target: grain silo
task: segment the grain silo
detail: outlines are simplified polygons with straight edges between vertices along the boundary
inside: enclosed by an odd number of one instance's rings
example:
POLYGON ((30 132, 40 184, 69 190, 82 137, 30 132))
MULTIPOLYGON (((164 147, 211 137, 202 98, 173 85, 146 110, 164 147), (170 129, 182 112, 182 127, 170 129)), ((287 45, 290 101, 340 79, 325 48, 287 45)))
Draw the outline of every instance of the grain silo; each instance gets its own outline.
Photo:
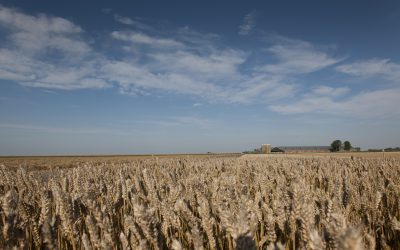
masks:
POLYGON ((272 153, 271 152, 271 144, 262 144, 261 147, 261 153, 266 154, 272 153))

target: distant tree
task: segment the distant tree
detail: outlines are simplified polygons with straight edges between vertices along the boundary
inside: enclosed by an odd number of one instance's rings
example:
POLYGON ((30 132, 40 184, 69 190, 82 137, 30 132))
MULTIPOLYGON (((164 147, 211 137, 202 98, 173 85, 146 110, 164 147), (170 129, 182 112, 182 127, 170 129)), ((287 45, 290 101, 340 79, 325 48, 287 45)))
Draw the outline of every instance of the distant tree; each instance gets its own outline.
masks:
POLYGON ((385 148, 384 151, 387 152, 396 152, 400 151, 400 147, 393 148, 389 147, 390 148, 385 148))
POLYGON ((349 141, 345 141, 344 144, 344 150, 346 151, 350 151, 352 147, 351 143, 349 141))
POLYGON ((382 152, 382 149, 368 149, 368 152, 382 152))
POLYGON ((341 147, 342 149, 342 144, 341 140, 336 140, 332 142, 331 145, 331 149, 329 149, 333 152, 336 152, 340 151, 341 147))

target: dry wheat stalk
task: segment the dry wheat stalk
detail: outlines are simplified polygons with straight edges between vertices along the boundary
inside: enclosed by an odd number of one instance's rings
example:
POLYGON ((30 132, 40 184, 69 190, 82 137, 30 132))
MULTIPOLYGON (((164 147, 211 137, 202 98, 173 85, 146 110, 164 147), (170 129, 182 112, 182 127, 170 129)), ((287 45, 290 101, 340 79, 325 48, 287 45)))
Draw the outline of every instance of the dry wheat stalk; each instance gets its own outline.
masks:
POLYGON ((27 165, 16 168, 0 166, 0 248, 37 249, 242 249, 400 249, 400 160, 396 159, 361 159, 285 157, 270 157, 266 158, 187 158, 142 160, 120 163, 88 162, 74 168, 49 168, 33 171, 27 165))

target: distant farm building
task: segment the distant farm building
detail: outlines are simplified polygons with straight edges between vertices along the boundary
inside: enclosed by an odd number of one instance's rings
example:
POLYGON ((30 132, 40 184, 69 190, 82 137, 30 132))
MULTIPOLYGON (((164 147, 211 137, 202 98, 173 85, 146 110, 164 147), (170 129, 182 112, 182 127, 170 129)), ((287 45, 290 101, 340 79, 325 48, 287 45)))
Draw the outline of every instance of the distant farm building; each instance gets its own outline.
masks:
POLYGON ((276 147, 275 147, 271 149, 271 152, 274 153, 284 153, 285 151, 280 148, 276 147))
POLYGON ((279 153, 317 153, 330 152, 330 147, 328 146, 283 146, 281 147, 276 147, 272 149, 272 152, 279 153))
POLYGON ((266 154, 272 153, 271 152, 271 144, 262 144, 261 147, 261 153, 266 154))
POLYGON ((330 147, 328 146, 287 146, 271 147, 271 144, 262 144, 260 148, 257 148, 252 151, 245 151, 242 153, 253 154, 262 154, 281 153, 321 153, 330 152, 330 147))

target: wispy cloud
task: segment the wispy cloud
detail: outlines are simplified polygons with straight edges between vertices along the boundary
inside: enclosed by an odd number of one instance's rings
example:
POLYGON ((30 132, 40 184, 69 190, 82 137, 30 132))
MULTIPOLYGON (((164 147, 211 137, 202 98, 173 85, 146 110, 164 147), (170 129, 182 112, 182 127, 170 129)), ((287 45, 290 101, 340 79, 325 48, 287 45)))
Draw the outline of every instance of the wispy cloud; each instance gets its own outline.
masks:
POLYGON ((204 55, 200 55, 187 51, 178 51, 170 53, 152 53, 151 58, 155 60, 153 66, 155 66, 162 71, 171 72, 187 73, 206 80, 211 79, 226 79, 229 75, 236 76, 239 65, 245 62, 247 56, 243 51, 227 49, 229 50, 215 51, 204 55))
POLYGON ((256 17, 257 13, 256 11, 252 11, 244 16, 243 21, 243 23, 239 26, 239 30, 238 34, 241 35, 249 35, 254 29, 256 25, 256 17))
POLYGON ((115 14, 114 17, 115 20, 123 24, 130 25, 134 25, 136 22, 132 19, 127 17, 121 16, 117 14, 115 14))
POLYGON ((148 120, 136 121, 135 123, 150 125, 158 127, 180 127, 178 128, 187 127, 191 127, 203 129, 209 129, 218 124, 218 121, 206 118, 199 117, 193 116, 175 116, 173 117, 169 117, 153 119, 148 120))
POLYGON ((335 88, 328 86, 319 86, 313 89, 312 90, 312 94, 318 96, 329 96, 334 97, 341 96, 349 92, 350 92, 350 88, 346 87, 341 87, 335 88))
POLYGON ((27 15, 14 9, 4 7, 0 5, 0 25, 9 31, 8 39, 21 50, 27 53, 37 53, 44 52, 44 50, 53 49, 68 53, 74 53, 78 54, 86 52, 90 50, 86 43, 77 38, 83 31, 81 27, 63 18, 55 17, 50 17, 44 14, 42 14, 35 16, 27 15))
POLYGON ((265 74, 259 74, 261 75, 256 75, 251 78, 246 80, 242 85, 246 86, 232 94, 231 98, 232 102, 237 103, 246 103, 253 102, 254 98, 258 98, 260 102, 268 103, 269 101, 273 101, 287 98, 292 96, 296 90, 296 86, 290 83, 286 83, 285 80, 280 77, 267 75, 265 74))
POLYGON ((183 46, 183 44, 179 42, 172 39, 160 38, 158 38, 152 37, 143 33, 134 32, 132 31, 128 32, 124 31, 115 31, 111 33, 111 36, 115 39, 127 42, 129 42, 135 45, 141 44, 146 45, 151 47, 164 48, 178 48, 183 46))
POLYGON ((400 64, 395 63, 388 59, 379 59, 375 58, 370 60, 360 61, 348 64, 344 64, 336 67, 336 70, 343 73, 352 75, 360 77, 382 77, 386 79, 400 83, 400 64))
POLYGON ((48 16, 44 14, 39 14, 35 16, 25 14, 15 9, 4 7, 0 5, 0 24, 5 32, 5 40, 0 49, 0 79, 16 81, 23 85, 27 86, 60 89, 104 88, 110 86, 110 84, 97 77, 98 73, 96 67, 97 62, 92 58, 95 53, 89 44, 83 37, 84 33, 83 29, 79 26, 63 18, 48 16))
MULTIPOLYGON (((0 78, 15 81, 22 85, 41 88, 70 90, 88 88, 104 88, 117 86, 121 93, 134 94, 148 93, 153 91, 167 93, 198 96, 210 102, 238 103, 265 102, 290 97, 296 89, 294 84, 286 79, 284 74, 299 65, 289 60, 290 55, 295 55, 293 45, 285 45, 282 50, 274 46, 269 49, 282 60, 277 67, 283 70, 268 70, 260 71, 258 66, 245 73, 241 69, 241 65, 247 62, 249 53, 241 50, 227 47, 217 42, 219 37, 213 34, 202 34, 188 27, 180 28, 168 33, 151 30, 115 30, 109 34, 114 42, 125 53, 111 59, 91 47, 84 37, 85 31, 79 26, 65 19, 42 14, 34 16, 26 14, 12 8, 1 7, 0 22, 7 27, 6 31, 9 46, 0 49, 0 78), (43 36, 46 41, 29 47, 18 34, 22 32, 28 34, 21 37, 43 36), (75 51, 79 51, 79 56, 75 56, 75 51), (53 49, 52 54, 45 54, 53 49)), ((323 58, 317 62, 325 66, 333 62, 327 54, 319 57, 316 49, 308 52, 318 55, 310 59, 323 58)), ((128 25, 137 26, 137 22, 130 18, 114 15, 115 20, 128 25)), ((245 19, 250 23, 256 12, 252 12, 245 19)), ((301 50, 312 45, 304 42, 297 50, 301 50)))
POLYGON ((248 53, 241 50, 217 46, 213 41, 218 38, 209 33, 204 36, 186 27, 178 30, 172 38, 155 37, 140 33, 140 40, 135 32, 129 31, 120 32, 115 30, 111 36, 117 40, 125 42, 125 46, 132 47, 132 53, 119 60, 110 61, 102 70, 108 81, 113 82, 118 82, 123 89, 124 93, 143 91, 160 91, 188 95, 198 96, 211 102, 223 102, 228 103, 232 102, 247 103, 257 100, 259 96, 263 102, 269 99, 285 98, 294 90, 293 86, 284 82, 279 82, 277 76, 273 82, 263 73, 243 74, 240 70, 240 66, 248 60, 248 53), (144 43, 149 44, 154 49, 148 50, 137 48, 144 43), (132 61, 131 56, 137 59, 132 61))
POLYGON ((96 134, 105 135, 109 134, 118 135, 123 135, 132 134, 132 132, 129 132, 116 129, 90 128, 75 128, 77 129, 71 128, 57 127, 45 126, 29 124, 6 123, 5 123, 0 123, 0 128, 4 128, 22 130, 27 130, 39 132, 44 133, 69 134, 96 134))
POLYGON ((271 110, 284 114, 303 114, 307 113, 328 114, 342 116, 374 118, 393 118, 398 119, 400 116, 400 111, 397 107, 397 103, 400 98, 400 89, 397 88, 362 92, 346 98, 341 98, 343 94, 348 92, 347 90, 338 88, 339 89, 333 89, 325 94, 323 93, 326 91, 317 91, 310 95, 306 95, 298 101, 289 104, 273 105, 269 106, 271 110))
POLYGON ((189 76, 172 72, 162 73, 152 71, 144 66, 127 61, 113 61, 115 62, 110 62, 104 66, 102 70, 107 80, 117 82, 122 89, 127 93, 131 92, 136 93, 140 93, 141 90, 164 91, 177 94, 187 94, 205 97, 210 92, 215 91, 220 92, 215 85, 205 82, 199 82, 189 76))
POLYGON ((141 21, 136 19, 128 18, 130 17, 121 16, 117 14, 115 14, 114 17, 115 20, 120 23, 134 27, 140 30, 149 31, 155 31, 155 29, 149 25, 148 25, 141 21))
POLYGON ((275 44, 268 48, 267 52, 271 53, 278 61, 278 63, 270 64, 260 67, 262 71, 275 74, 304 74, 314 72, 335 64, 343 60, 343 58, 334 57, 327 52, 308 42, 300 40, 290 39, 282 37, 276 39, 275 44))
MULTIPOLYGON (((131 95, 171 94, 196 97, 200 102, 249 104, 262 103, 274 111, 287 114, 320 113, 343 115, 357 114, 379 116, 389 113, 398 102, 399 90, 391 85, 391 89, 364 88, 360 93, 340 84, 336 86, 320 85, 305 82, 305 78, 308 74, 322 70, 331 70, 331 74, 339 72, 360 77, 379 76, 394 82, 399 82, 400 65, 388 59, 377 59, 341 64, 345 57, 336 55, 331 47, 318 45, 306 41, 275 36, 263 47, 267 60, 252 61, 252 51, 234 48, 222 43, 219 35, 199 32, 189 27, 173 28, 169 30, 161 30, 132 18, 114 15, 114 20, 128 26, 110 32, 107 37, 102 37, 112 45, 101 49, 91 45, 89 33, 80 26, 66 19, 43 14, 29 15, 18 10, 0 5, 0 28, 4 35, 4 41, 0 46, 0 79, 10 80, 25 86, 57 90, 66 90, 114 88, 121 93, 131 95), (373 98, 378 95, 381 99, 373 98)), ((252 12, 246 15, 239 31, 240 35, 248 35, 254 29, 256 12, 252 12)), ((166 122, 183 124, 185 120, 175 120, 166 122)))
POLYGON ((198 53, 206 53, 210 51, 215 50, 216 44, 220 42, 221 36, 213 33, 209 33, 199 32, 187 26, 180 28, 173 32, 178 39, 188 46, 190 46, 190 50, 192 51, 196 51, 198 53))

